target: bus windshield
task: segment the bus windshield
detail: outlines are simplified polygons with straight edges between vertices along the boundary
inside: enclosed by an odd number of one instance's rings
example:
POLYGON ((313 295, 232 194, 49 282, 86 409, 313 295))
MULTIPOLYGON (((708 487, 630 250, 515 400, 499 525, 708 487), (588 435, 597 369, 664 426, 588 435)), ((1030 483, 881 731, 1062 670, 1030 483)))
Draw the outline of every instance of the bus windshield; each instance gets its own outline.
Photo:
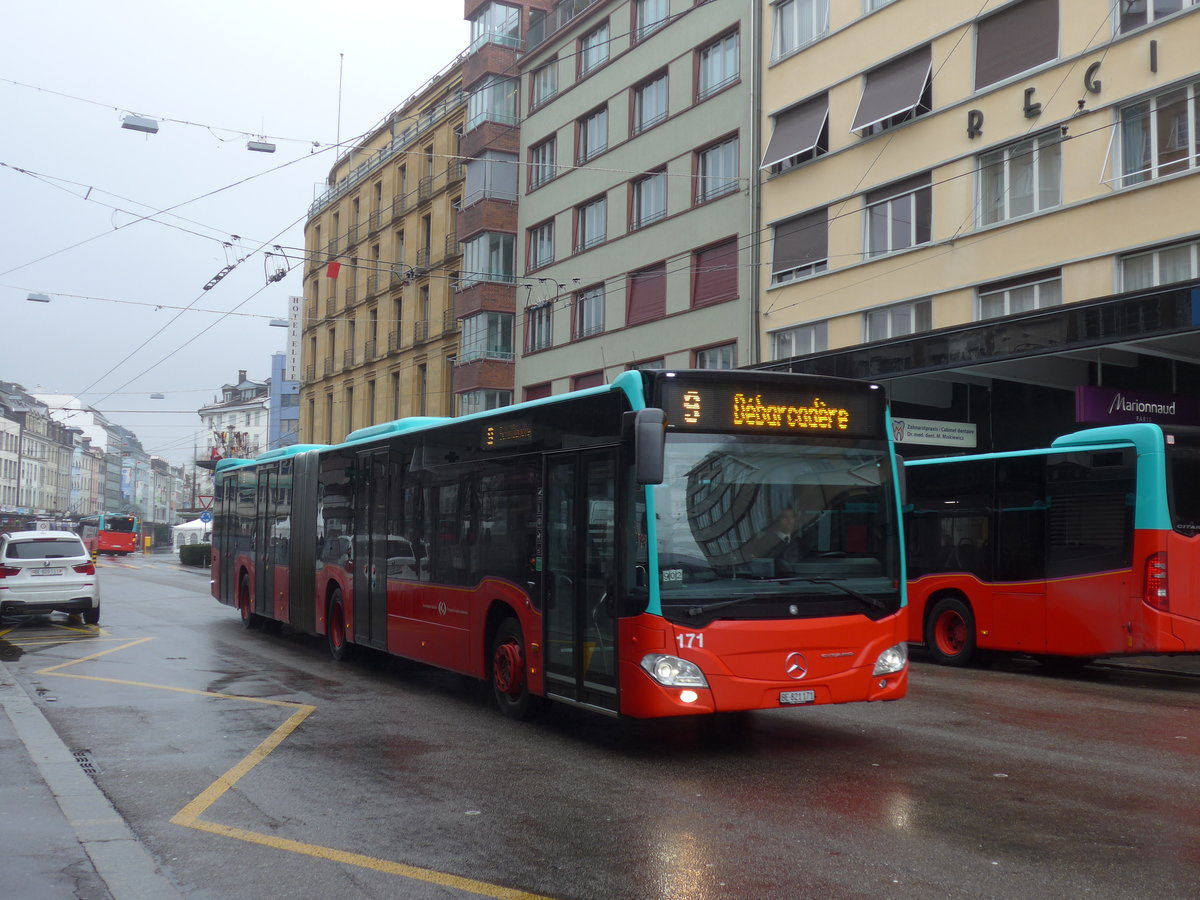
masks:
POLYGON ((1177 532, 1190 536, 1200 534, 1200 434, 1168 434, 1167 455, 1169 507, 1173 526, 1177 532))
POLYGON ((667 441, 665 482, 654 489, 660 592, 665 616, 694 624, 710 618, 746 618, 812 617, 860 613, 876 618, 895 612, 900 605, 898 552, 895 543, 891 473, 886 445, 872 442, 793 442, 764 437, 671 434, 667 441))

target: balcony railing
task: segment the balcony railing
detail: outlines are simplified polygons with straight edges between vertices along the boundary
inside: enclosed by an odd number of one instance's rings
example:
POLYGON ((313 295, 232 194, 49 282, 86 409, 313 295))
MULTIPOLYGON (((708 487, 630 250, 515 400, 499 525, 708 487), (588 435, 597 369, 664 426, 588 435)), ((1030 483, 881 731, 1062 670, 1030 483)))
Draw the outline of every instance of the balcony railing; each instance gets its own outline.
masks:
POLYGON ((347 369, 352 368, 355 364, 355 352, 353 348, 344 350, 343 355, 343 369, 347 369))
POLYGON ((375 233, 380 229, 382 217, 380 210, 375 210, 369 213, 368 222, 368 227, 369 233, 375 233))
POLYGON ((324 376, 331 376, 334 371, 334 361, 332 357, 324 359, 323 370, 324 376))
POLYGON ((429 320, 422 320, 414 323, 414 343, 424 342, 429 339, 429 320))
POLYGON ((347 244, 349 248, 359 241, 359 235, 360 227, 358 223, 355 223, 350 225, 347 231, 347 244))
POLYGON ((347 308, 353 306, 357 301, 357 285, 353 284, 348 284, 345 290, 345 303, 347 308))
POLYGON ((364 349, 364 361, 371 361, 375 359, 377 355, 377 340, 370 340, 366 342, 364 349))
POLYGON ((431 254, 430 249, 426 247, 427 248, 418 248, 416 256, 416 266, 419 267, 428 268, 431 264, 431 254))
POLYGON ((304 372, 304 382, 310 384, 316 381, 316 367, 315 363, 311 363, 306 366, 304 372))
POLYGON ((389 332, 388 339, 388 352, 394 352, 399 350, 401 345, 401 331, 399 329, 389 332))
POLYGON ((373 297, 378 293, 379 287, 379 277, 378 273, 371 273, 367 275, 366 284, 366 289, 365 300, 373 297))
POLYGON ((445 238, 445 249, 444 254, 447 259, 461 256, 462 252, 461 245, 458 240, 456 232, 449 232, 445 238))
POLYGON ((442 333, 445 334, 457 331, 459 327, 459 323, 452 309, 443 310, 442 317, 442 333))
POLYGON ((432 175, 421 177, 418 184, 418 202, 423 202, 431 198, 433 193, 433 184, 434 180, 432 175))
POLYGON ((333 318, 337 313, 337 302, 336 297, 330 297, 325 302, 325 318, 333 318))

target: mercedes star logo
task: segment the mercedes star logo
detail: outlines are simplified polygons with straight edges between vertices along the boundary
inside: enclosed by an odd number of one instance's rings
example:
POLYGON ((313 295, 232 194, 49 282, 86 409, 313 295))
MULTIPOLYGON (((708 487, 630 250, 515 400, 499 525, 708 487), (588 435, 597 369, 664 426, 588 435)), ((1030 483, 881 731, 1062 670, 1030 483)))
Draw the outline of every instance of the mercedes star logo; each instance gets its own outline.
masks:
POLYGON ((808 674, 808 666, 806 658, 803 653, 797 651, 789 654, 785 660, 785 672, 791 678, 797 680, 803 679, 808 674))

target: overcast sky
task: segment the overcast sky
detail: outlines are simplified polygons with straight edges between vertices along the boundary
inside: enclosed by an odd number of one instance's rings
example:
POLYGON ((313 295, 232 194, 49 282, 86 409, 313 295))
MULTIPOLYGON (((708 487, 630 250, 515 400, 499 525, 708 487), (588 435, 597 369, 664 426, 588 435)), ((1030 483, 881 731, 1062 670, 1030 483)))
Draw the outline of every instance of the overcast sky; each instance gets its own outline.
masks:
POLYGON ((286 265, 272 246, 302 248, 306 212, 334 162, 337 139, 347 142, 368 131, 466 48, 469 37, 461 0, 373 0, 332 6, 312 0, 211 0, 202 4, 124 0, 47 0, 8 4, 0 37, 0 303, 3 315, 0 379, 77 395, 138 435, 146 450, 181 464, 204 442, 195 412, 243 369, 256 381, 268 378, 270 354, 284 349, 286 329, 269 327, 270 318, 286 316, 287 297, 303 293, 299 266, 278 283, 267 284, 266 273, 286 265), (142 134, 119 127, 130 113, 159 120, 158 134, 142 134), (248 151, 245 142, 262 138, 278 145, 275 154, 248 151), (203 287, 228 264, 236 267, 209 291, 203 287), (27 302, 30 291, 49 294, 50 304, 27 302))

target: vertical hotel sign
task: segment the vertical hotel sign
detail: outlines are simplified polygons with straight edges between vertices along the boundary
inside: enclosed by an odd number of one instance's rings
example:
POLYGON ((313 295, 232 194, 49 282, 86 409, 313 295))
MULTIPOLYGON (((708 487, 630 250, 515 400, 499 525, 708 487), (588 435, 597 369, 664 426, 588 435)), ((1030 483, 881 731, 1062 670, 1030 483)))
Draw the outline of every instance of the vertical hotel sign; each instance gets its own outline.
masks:
POLYGON ((285 366, 283 376, 285 381, 300 382, 300 350, 302 337, 304 296, 289 296, 287 345, 285 355, 285 366))
POLYGON ((1119 424, 1137 422, 1147 422, 1162 425, 1193 425, 1200 424, 1196 400, 1194 396, 1179 394, 1162 394, 1139 390, 1129 390, 1084 386, 1077 386, 1076 391, 1076 421, 1080 423, 1099 424, 1119 424))

